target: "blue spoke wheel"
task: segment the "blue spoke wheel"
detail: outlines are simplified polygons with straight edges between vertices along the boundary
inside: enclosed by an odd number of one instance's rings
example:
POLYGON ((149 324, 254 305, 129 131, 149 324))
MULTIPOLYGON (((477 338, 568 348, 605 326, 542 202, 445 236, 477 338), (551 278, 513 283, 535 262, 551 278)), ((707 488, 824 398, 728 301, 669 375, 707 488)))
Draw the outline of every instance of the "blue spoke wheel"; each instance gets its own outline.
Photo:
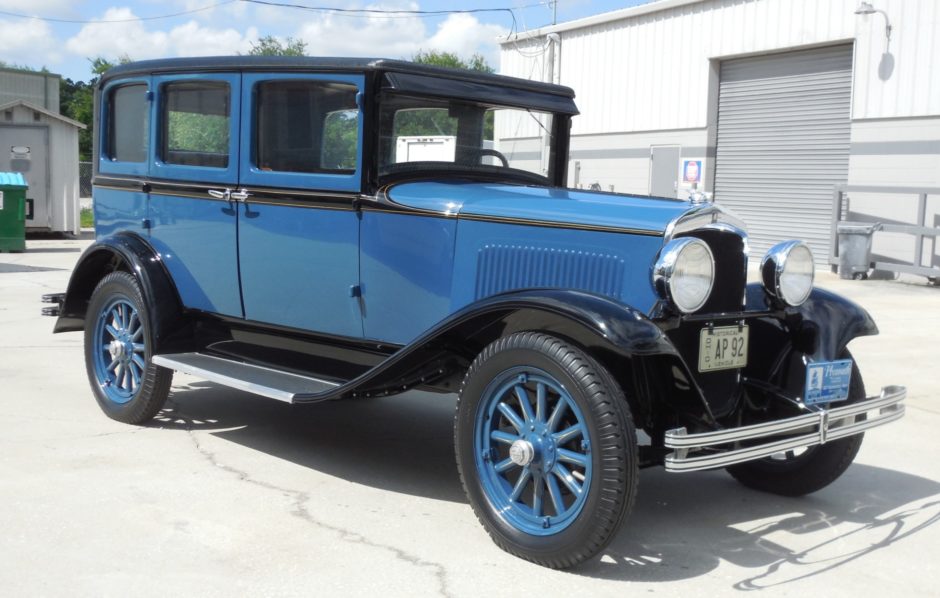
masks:
POLYGON ((458 404, 455 431, 457 458, 464 487, 477 516, 498 545, 509 552, 549 567, 568 568, 595 555, 612 539, 635 496, 637 469, 635 432, 624 395, 607 370, 577 347, 546 334, 527 332, 504 337, 489 345, 475 360, 466 374, 458 404))
POLYGON ((162 407, 168 395, 172 372, 151 364, 151 347, 150 314, 136 279, 126 272, 115 272, 103 278, 94 291, 86 314, 85 329, 85 346, 86 368, 92 389, 101 408, 112 418, 128 423, 141 423, 152 418, 162 407))

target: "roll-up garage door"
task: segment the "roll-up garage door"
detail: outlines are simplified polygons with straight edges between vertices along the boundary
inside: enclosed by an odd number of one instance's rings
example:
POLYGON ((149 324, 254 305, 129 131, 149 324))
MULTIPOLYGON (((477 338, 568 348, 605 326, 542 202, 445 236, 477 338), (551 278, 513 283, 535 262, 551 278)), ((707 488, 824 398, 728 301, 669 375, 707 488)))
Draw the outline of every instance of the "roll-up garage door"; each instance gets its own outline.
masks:
POLYGON ((784 239, 797 238, 807 241, 812 249, 818 266, 825 263, 829 250, 833 185, 847 182, 849 157, 852 48, 851 44, 724 61, 721 65, 720 78, 715 185, 715 201, 730 208, 747 222, 752 247, 751 260, 759 259, 772 244, 784 239))

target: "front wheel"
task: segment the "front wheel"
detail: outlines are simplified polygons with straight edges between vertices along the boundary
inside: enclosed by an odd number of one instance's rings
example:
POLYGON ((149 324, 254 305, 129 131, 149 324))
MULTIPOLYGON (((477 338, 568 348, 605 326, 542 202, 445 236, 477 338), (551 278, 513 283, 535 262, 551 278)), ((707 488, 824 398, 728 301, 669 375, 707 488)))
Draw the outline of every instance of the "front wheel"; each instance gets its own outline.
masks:
MULTIPOLYGON (((829 485, 842 475, 852 463, 860 448, 865 434, 858 434, 824 444, 785 452, 762 459, 728 467, 727 471, 739 482, 749 488, 785 496, 801 496, 815 492, 829 485)), ((857 366, 853 361, 849 396, 846 404, 864 400, 866 396, 863 381, 857 366)), ((851 355, 846 350, 840 358, 851 359, 851 355)))
POLYGON ((137 281, 130 273, 114 272, 103 278, 94 290, 88 308, 85 325, 85 352, 86 370, 90 384, 100 407, 111 418, 125 423, 140 424, 153 418, 163 406, 168 396, 173 372, 152 364, 152 349, 151 314, 148 309, 137 281))
POLYGON ((548 567, 566 568, 590 558, 604 548, 616 533, 633 503, 638 475, 635 431, 623 393, 608 372, 580 349, 554 337, 528 331, 502 338, 487 346, 470 366, 462 385, 455 422, 455 444, 462 483, 476 515, 497 545, 510 553, 548 567))

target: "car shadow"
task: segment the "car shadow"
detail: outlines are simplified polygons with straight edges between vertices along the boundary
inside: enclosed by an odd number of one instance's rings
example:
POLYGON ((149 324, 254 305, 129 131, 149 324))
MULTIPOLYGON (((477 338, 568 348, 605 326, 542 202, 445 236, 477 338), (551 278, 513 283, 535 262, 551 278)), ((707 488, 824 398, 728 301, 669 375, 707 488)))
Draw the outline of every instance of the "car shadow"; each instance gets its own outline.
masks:
MULTIPOLYGON (((748 490, 722 471, 672 475, 657 467, 641 471, 637 500, 628 521, 601 556, 572 571, 576 574, 598 578, 645 582, 668 582, 697 577, 712 571, 724 561, 746 570, 746 576, 732 584, 736 590, 758 590, 818 575, 871 554, 940 521, 940 483, 922 477, 863 464, 855 464, 832 486, 807 497, 789 498, 748 490)), ((307 406, 289 405, 205 382, 174 386, 169 403, 152 425, 164 428, 199 431, 341 479, 389 491, 466 504, 454 462, 452 430, 455 396, 416 392, 379 399, 336 401, 307 406)))

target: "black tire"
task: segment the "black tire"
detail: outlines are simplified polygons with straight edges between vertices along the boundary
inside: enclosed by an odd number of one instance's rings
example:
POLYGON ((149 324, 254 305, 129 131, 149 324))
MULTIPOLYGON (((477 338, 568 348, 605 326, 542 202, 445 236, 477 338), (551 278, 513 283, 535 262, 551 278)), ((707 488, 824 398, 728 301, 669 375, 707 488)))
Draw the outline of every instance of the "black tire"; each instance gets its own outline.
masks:
MULTIPOLYGON (((790 451, 784 459, 768 458, 727 467, 727 471, 740 483, 750 488, 775 494, 794 497, 810 494, 828 486, 843 474, 852 463, 860 448, 864 437, 863 433, 809 448, 798 455, 790 451)), ((863 380, 857 366, 854 361, 847 404, 866 399, 863 380)), ((851 356, 846 350, 841 358, 850 360, 851 356)))
POLYGON ((97 403, 108 417, 128 424, 141 424, 153 418, 164 405, 169 393, 173 371, 152 364, 152 351, 153 343, 151 325, 153 318, 136 279, 127 272, 114 272, 102 278, 92 294, 85 320, 84 337, 86 372, 97 403), (106 327, 114 328, 113 310, 121 308, 129 312, 127 331, 133 331, 122 345, 133 345, 134 349, 118 348, 122 353, 119 357, 106 353, 108 345, 101 339, 114 338, 106 327), (126 375, 123 364, 116 366, 113 372, 103 363, 110 357, 114 362, 128 354, 126 375), (121 382, 117 381, 119 371, 122 377, 121 382))
MULTIPOLYGON (((591 558, 604 548, 616 534, 634 502, 638 477, 638 465, 635 428, 623 392, 606 369, 577 347, 549 335, 525 331, 501 338, 487 346, 475 359, 463 380, 455 416, 455 441, 457 462, 461 480, 474 512, 495 543, 509 553, 547 567, 568 568, 591 558), (503 411, 490 417, 483 411, 501 396, 491 391, 499 379, 504 386, 532 384, 543 387, 526 395, 532 400, 527 417, 519 395, 514 394, 527 422, 548 422, 548 442, 558 449, 539 448, 547 457, 540 456, 524 468, 544 468, 532 474, 525 496, 498 507, 492 477, 499 468, 487 469, 484 463, 490 461, 485 455, 478 460, 477 448, 486 429, 493 430, 503 411), (587 437, 570 445, 554 444, 564 433, 552 433, 551 424, 557 410, 566 413, 565 431, 578 427, 587 437), (544 534, 513 520, 515 510, 522 513, 528 509, 528 517, 544 518, 544 534), (549 479, 566 494, 560 510, 549 479), (572 445, 583 462, 583 469, 569 460, 572 445), (556 471, 566 472, 571 467, 569 481, 559 485, 556 471), (545 383, 558 381, 558 401, 551 407, 555 385, 546 389, 545 383), (575 478, 581 482, 581 495, 565 485, 575 478), (535 508, 536 485, 544 489, 543 501, 535 508), (562 400, 572 407, 559 409, 562 400), (572 500, 572 507, 565 506, 566 500, 572 500)), ((505 453, 493 454, 498 449, 490 448, 491 463, 506 459, 505 453)), ((523 440, 524 432, 513 445, 523 440)))

